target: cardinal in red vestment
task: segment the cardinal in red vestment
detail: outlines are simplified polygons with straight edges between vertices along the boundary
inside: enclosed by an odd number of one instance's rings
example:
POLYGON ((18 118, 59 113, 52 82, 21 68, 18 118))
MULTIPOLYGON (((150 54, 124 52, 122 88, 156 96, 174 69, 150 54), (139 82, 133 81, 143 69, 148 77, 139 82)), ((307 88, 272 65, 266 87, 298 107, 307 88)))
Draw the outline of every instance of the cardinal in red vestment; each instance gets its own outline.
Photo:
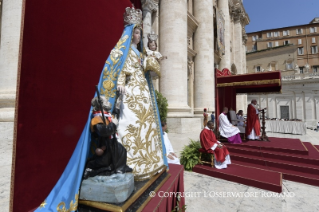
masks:
POLYGON ((257 107, 257 102, 254 98, 251 102, 252 103, 248 105, 247 111, 247 115, 246 132, 247 138, 251 140, 260 139, 260 125, 259 116, 258 118, 259 111, 257 107))
POLYGON ((214 164, 217 169, 227 168, 227 165, 232 163, 231 162, 229 154, 229 153, 225 145, 218 141, 217 140, 213 131, 214 127, 214 123, 212 121, 208 121, 206 126, 202 131, 200 135, 200 140, 202 148, 206 150, 207 152, 212 153, 214 154, 215 158, 214 164))

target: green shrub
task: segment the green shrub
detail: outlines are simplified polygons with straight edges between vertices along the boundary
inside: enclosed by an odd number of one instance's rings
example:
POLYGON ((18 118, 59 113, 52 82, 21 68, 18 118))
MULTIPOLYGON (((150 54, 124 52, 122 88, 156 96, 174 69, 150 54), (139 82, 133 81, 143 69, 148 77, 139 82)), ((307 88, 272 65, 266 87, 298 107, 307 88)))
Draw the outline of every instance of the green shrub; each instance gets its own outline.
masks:
POLYGON ((181 163, 187 171, 192 171, 193 167, 198 164, 200 163, 199 160, 199 155, 200 155, 198 150, 201 148, 201 145, 199 141, 190 140, 190 144, 184 147, 182 153, 181 151, 181 156, 180 161, 181 163))
POLYGON ((161 121, 164 122, 166 122, 167 114, 167 109, 168 105, 167 100, 161 93, 156 90, 155 89, 156 94, 156 98, 159 111, 161 121))

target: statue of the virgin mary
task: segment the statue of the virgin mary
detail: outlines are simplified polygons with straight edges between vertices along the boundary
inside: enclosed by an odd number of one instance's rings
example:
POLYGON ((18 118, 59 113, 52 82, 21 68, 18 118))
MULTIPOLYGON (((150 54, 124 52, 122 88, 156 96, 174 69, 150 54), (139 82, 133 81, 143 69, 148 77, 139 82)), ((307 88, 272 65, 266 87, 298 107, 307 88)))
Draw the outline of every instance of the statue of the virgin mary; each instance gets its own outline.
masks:
MULTIPOLYGON (((123 68, 119 70, 118 77, 115 83, 121 95, 120 112, 118 129, 119 139, 127 151, 127 163, 133 170, 135 180, 142 180, 150 178, 156 173, 160 171, 164 168, 163 152, 164 147, 161 130, 160 119, 156 102, 156 98, 149 71, 145 71, 143 67, 143 61, 144 57, 142 53, 143 49, 142 38, 142 30, 141 26, 142 20, 142 12, 133 8, 127 8, 124 17, 125 30, 122 38, 127 40, 129 45, 124 47, 126 51, 120 58, 126 58, 123 64, 123 68)), ((102 91, 108 98, 106 91, 108 87, 103 87, 102 91)), ((109 68, 105 72, 106 76, 111 72, 109 68)), ((106 78, 103 83, 108 82, 106 78)))
MULTIPOLYGON (((141 51, 143 50, 142 37, 142 12, 133 8, 126 8, 124 15, 124 21, 125 27, 122 35, 118 42, 111 52, 103 68, 98 85, 101 95, 105 96, 112 106, 112 112, 115 108, 115 104, 119 105, 120 114, 118 128, 118 140, 127 149, 127 165, 133 169, 135 180, 143 180, 148 179, 157 173, 168 167, 160 122, 159 112, 157 106, 155 93, 149 71, 144 71, 143 65, 143 55, 141 51), (119 90, 119 98, 115 93, 119 90)), ((91 143, 91 137, 90 126, 92 115, 92 107, 88 116, 88 120, 74 151, 68 164, 57 183, 48 196, 35 211, 56 211, 60 212, 69 210, 73 211, 77 210, 80 187, 85 166, 88 159, 94 151, 90 151, 91 143)))

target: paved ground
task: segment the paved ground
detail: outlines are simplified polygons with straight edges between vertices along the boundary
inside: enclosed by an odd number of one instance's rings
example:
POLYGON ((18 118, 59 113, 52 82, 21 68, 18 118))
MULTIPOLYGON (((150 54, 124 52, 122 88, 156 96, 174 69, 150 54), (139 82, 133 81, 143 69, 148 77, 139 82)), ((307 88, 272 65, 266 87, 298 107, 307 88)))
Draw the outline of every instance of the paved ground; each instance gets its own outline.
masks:
MULTIPOLYGON (((250 211, 267 212, 272 211, 276 212, 282 211, 286 212, 291 211, 308 211, 310 212, 319 211, 319 188, 314 186, 283 180, 283 192, 288 195, 285 197, 274 197, 272 192, 232 182, 191 172, 185 172, 184 181, 187 211, 222 211, 229 212, 250 211), (221 192, 230 192, 231 197, 222 197, 221 192)), ((13 123, 0 123, 0 211, 3 212, 9 211, 10 190, 12 155, 12 147, 13 123)), ((188 144, 190 139, 197 140, 200 132, 193 134, 168 134, 174 149, 179 156, 183 146, 188 144)), ((307 135, 302 136, 285 134, 269 133, 267 136, 293 138, 299 138, 303 141, 311 142, 319 146, 319 133, 311 130, 307 130, 307 135)))

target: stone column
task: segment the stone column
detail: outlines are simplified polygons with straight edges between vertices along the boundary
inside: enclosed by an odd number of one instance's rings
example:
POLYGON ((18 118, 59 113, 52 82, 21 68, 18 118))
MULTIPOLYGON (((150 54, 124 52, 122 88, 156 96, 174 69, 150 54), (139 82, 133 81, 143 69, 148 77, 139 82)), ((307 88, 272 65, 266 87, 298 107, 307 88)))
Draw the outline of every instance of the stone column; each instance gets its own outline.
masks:
POLYGON ((214 47, 214 19, 213 0, 202 0, 200 1, 195 1, 194 8, 194 15, 197 20, 199 24, 194 37, 194 49, 197 53, 195 60, 195 71, 194 75, 195 79, 194 93, 195 101, 194 113, 202 117, 203 109, 208 107, 211 112, 215 108, 214 101, 214 47))
POLYGON ((156 11, 157 11, 157 5, 155 1, 153 0, 141 0, 142 5, 143 17, 143 42, 145 47, 147 46, 148 40, 147 36, 152 30, 152 13, 156 11))
POLYGON ((187 102, 187 0, 164 0, 160 2, 160 30, 159 34, 160 44, 160 50, 161 54, 166 56, 169 58, 161 61, 161 68, 160 91, 168 99, 168 117, 192 117, 191 110, 187 102))
POLYGON ((10 122, 14 121, 14 111, 16 94, 17 78, 17 74, 19 54, 20 32, 21 22, 22 0, 3 0, 2 4, 1 36, 0 61, 0 122, 10 122))
POLYGON ((225 24, 224 29, 225 27, 224 35, 225 49, 225 53, 222 57, 220 63, 219 69, 221 70, 224 68, 231 69, 231 64, 230 45, 231 36, 230 31, 230 22, 229 5, 228 0, 218 0, 218 6, 224 15, 225 24))
MULTIPOLYGON (((152 24, 154 20, 152 20, 153 14, 154 12, 155 14, 158 9, 158 3, 153 0, 141 0, 142 5, 143 17, 143 44, 146 49, 148 43, 148 39, 147 35, 153 31, 156 33, 157 33, 157 29, 152 29, 152 24)), ((158 79, 154 79, 156 80, 153 80, 154 89, 157 90, 159 90, 158 81, 158 79)), ((159 51, 159 47, 158 45, 158 49, 159 51)), ((158 41, 157 42, 158 44, 158 41)))

